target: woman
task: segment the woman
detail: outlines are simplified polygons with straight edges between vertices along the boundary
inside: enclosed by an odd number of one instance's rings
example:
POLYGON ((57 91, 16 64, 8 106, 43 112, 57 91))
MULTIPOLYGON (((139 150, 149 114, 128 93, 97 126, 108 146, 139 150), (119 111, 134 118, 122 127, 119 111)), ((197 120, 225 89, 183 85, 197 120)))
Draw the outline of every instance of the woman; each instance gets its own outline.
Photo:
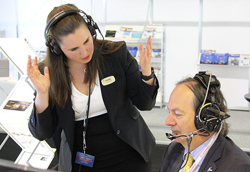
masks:
POLYGON ((43 63, 37 64, 37 58, 35 58, 33 64, 28 56, 27 68, 27 72, 36 90, 36 94, 34 106, 29 123, 29 128, 34 137, 40 140, 44 140, 59 134, 61 135, 59 153, 59 170, 64 171, 132 171, 141 172, 151 171, 151 165, 150 156, 155 143, 155 139, 137 109, 144 110, 151 110, 154 106, 158 88, 158 83, 156 77, 152 74, 151 63, 152 39, 149 37, 145 50, 142 44, 139 46, 141 57, 140 56, 141 73, 136 61, 127 50, 125 42, 114 42, 95 39, 96 34, 94 30, 99 29, 94 22, 86 23, 85 17, 91 20, 90 16, 81 16, 79 11, 74 6, 66 5, 62 5, 53 9, 48 16, 45 34, 48 47, 46 59, 43 63), (100 50, 100 55, 94 54, 100 50), (70 11, 71 10, 70 14, 64 15, 70 11))

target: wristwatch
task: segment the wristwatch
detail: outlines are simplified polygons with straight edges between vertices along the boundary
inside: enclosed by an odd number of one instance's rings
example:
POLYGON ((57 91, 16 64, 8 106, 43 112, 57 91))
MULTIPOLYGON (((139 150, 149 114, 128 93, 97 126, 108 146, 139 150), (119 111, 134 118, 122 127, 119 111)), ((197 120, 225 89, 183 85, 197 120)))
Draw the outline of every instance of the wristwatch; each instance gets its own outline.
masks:
POLYGON ((147 76, 143 75, 141 71, 141 76, 143 80, 147 81, 155 77, 154 70, 153 66, 152 68, 151 66, 151 71, 152 71, 151 75, 147 76))

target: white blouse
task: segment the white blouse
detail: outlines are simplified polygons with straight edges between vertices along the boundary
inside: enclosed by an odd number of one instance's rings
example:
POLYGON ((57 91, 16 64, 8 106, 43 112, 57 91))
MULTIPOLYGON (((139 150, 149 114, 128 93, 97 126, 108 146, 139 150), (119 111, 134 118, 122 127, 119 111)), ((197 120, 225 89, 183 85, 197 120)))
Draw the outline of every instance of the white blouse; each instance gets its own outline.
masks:
MULTIPOLYGON (((74 86, 73 82, 71 82, 72 92, 71 98, 72 100, 72 107, 75 112, 75 121, 79 121, 84 119, 87 117, 86 114, 87 108, 88 96, 84 94, 77 90, 78 89, 74 86)), ((96 84, 93 89, 94 89, 92 93, 90 98, 89 117, 90 118, 107 113, 107 111, 102 98, 101 89, 100 85, 98 72, 97 71, 96 84)))

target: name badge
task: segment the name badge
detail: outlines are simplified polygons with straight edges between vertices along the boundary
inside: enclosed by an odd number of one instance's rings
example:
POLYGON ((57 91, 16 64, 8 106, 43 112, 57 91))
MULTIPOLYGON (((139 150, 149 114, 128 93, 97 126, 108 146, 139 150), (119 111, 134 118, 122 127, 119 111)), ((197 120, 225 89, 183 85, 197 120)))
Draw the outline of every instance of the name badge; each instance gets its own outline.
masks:
POLYGON ((110 76, 108 77, 107 77, 101 80, 101 82, 103 86, 109 85, 115 82, 115 77, 114 76, 110 76))
POLYGON ((86 166, 91 167, 93 167, 95 157, 91 155, 85 154, 81 152, 77 152, 76 156, 75 163, 86 166))

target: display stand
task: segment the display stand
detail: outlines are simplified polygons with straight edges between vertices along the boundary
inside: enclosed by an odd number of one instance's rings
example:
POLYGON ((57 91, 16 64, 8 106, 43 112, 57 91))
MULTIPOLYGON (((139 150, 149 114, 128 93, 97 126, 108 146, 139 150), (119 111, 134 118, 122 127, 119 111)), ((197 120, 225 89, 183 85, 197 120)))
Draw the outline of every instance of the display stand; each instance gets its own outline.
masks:
MULTIPOLYGON (((35 51, 32 48, 28 43, 26 39, 18 38, 0 38, 0 50, 2 53, 11 63, 16 69, 18 71, 20 75, 24 75, 27 74, 26 70, 28 54, 29 56, 30 54, 33 59, 36 55, 35 51)), ((39 62, 39 59, 38 60, 39 62)))
MULTIPOLYGON (((34 99, 34 89, 32 84, 29 80, 26 74, 26 69, 27 59, 28 55, 35 56, 35 54, 31 47, 28 44, 26 40, 22 39, 10 39, 4 38, 0 40, 0 49, 4 56, 9 59, 11 63, 15 66, 21 76, 17 83, 6 99, 3 103, 0 108, 0 125, 7 134, 6 140, 9 136, 20 146, 22 150, 15 162, 15 164, 23 165, 41 169, 47 169, 52 161, 54 157, 55 149, 50 147, 45 141, 40 141, 33 137, 28 128, 28 124, 30 115, 33 107, 34 99), (16 51, 16 47, 19 47, 18 51, 16 51), (15 46, 15 52, 13 50, 15 46)), ((4 142, 0 145, 3 146, 4 142)))
POLYGON ((111 25, 104 25, 104 31, 105 39, 113 41, 125 41, 130 52, 135 58, 138 62, 139 64, 139 58, 140 54, 139 51, 139 47, 140 43, 143 43, 145 48, 148 38, 150 35, 152 38, 152 47, 151 64, 153 68, 154 66, 155 75, 157 76, 159 83, 159 88, 158 93, 156 98, 156 102, 155 106, 163 107, 164 93, 163 85, 164 81, 164 51, 165 41, 164 34, 165 36, 164 30, 164 26, 162 25, 140 25, 130 24, 132 25, 126 24, 122 25, 118 24, 113 24, 111 25))

